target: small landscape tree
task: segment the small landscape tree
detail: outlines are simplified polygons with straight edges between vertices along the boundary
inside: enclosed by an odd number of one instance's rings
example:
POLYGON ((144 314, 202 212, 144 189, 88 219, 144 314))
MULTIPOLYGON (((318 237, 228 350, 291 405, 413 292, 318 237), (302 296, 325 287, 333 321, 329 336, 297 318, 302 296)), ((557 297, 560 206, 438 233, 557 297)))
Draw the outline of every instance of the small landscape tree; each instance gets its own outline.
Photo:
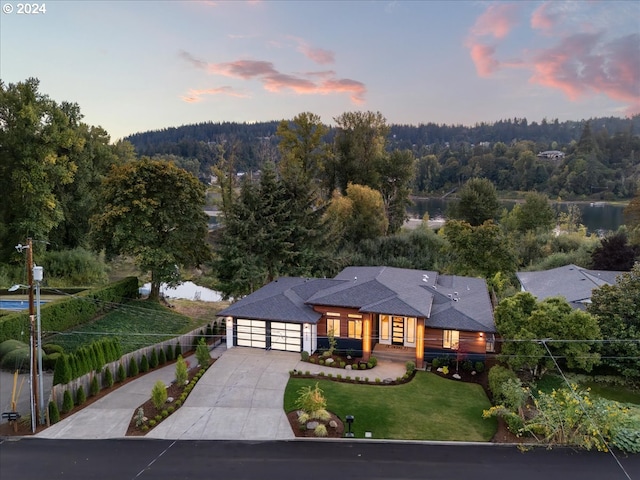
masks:
POLYGON ((185 384, 188 378, 188 373, 187 364, 183 357, 179 355, 176 363, 176 367, 175 371, 176 379, 177 384, 181 385, 185 384))
POLYGON ((152 393, 151 395, 153 404, 157 410, 161 410, 162 407, 165 403, 167 399, 167 391, 166 386, 163 381, 158 380, 154 385, 152 389, 152 393))
POLYGON ((196 348, 195 356, 199 364, 202 368, 207 368, 209 365, 211 359, 207 344, 203 338, 200 338, 199 342, 196 348))

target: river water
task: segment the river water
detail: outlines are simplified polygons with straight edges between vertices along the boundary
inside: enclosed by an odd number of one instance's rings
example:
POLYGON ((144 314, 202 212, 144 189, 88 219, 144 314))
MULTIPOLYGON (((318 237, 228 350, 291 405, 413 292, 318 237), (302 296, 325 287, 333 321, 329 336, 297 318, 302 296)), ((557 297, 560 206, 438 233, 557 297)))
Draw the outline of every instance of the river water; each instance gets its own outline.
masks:
MULTIPOLYGON (((585 226, 590 233, 600 231, 615 231, 624 223, 623 218, 623 214, 624 206, 598 202, 593 204, 586 202, 553 202, 553 206, 564 212, 568 210, 569 205, 577 205, 580 210, 582 217, 581 223, 585 226)), ((413 198, 414 204, 408 208, 408 212, 411 217, 422 218, 427 211, 430 219, 445 218, 448 205, 455 200, 450 200, 438 198, 413 198)), ((502 205, 510 211, 516 203, 515 201, 501 201, 502 205)))

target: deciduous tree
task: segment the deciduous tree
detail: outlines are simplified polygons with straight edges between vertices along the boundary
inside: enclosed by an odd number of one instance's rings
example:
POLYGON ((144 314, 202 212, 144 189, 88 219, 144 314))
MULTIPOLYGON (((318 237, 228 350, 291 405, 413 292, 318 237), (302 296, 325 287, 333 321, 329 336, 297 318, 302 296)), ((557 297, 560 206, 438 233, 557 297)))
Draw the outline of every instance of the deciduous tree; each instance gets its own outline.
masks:
POLYGON ((544 340, 551 353, 562 365, 573 369, 578 368, 589 372, 599 361, 599 354, 595 352, 594 341, 602 338, 597 319, 591 314, 572 308, 563 297, 551 297, 539 302, 529 292, 521 292, 513 296, 503 299, 495 310, 496 327, 504 341, 501 352, 506 362, 514 369, 527 369, 534 377, 538 377, 554 365, 553 359, 548 356, 548 352, 542 341, 544 340))
POLYGON ((123 254, 132 255, 141 269, 151 273, 151 298, 158 299, 161 283, 177 284, 180 279, 179 268, 197 266, 209 258, 209 252, 206 242, 208 218, 204 212, 205 188, 194 176, 172 164, 144 159, 114 167, 102 183, 100 211, 92 219, 94 245, 98 248, 104 248, 108 256, 123 254))
POLYGON ((491 181, 484 178, 472 178, 464 184, 464 186, 458 191, 459 200, 451 209, 449 213, 452 218, 463 220, 467 222, 472 226, 477 226, 488 220, 494 220, 497 216, 500 207, 496 189, 494 185, 491 181))

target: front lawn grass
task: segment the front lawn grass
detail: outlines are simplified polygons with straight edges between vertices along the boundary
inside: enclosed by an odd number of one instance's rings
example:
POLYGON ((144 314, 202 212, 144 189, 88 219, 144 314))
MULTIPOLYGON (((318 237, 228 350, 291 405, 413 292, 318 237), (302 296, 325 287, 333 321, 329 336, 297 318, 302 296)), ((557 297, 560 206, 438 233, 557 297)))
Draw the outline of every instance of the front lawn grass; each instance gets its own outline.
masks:
POLYGON ((285 392, 284 407, 286 413, 294 410, 300 388, 318 383, 327 400, 327 408, 344 420, 346 415, 353 415, 355 419, 352 428, 356 438, 364 438, 365 432, 371 432, 373 438, 419 440, 460 441, 490 441, 498 429, 496 418, 482 419, 482 411, 491 405, 481 385, 446 379, 432 373, 417 372, 413 380, 405 384, 392 386, 352 384, 305 378, 290 378, 285 392))
POLYGON ((206 323, 206 319, 193 319, 178 313, 156 302, 141 300, 130 302, 120 306, 115 310, 92 322, 76 327, 73 331, 69 331, 47 337, 46 342, 60 345, 68 352, 108 336, 118 338, 124 354, 162 341, 190 331, 206 323))

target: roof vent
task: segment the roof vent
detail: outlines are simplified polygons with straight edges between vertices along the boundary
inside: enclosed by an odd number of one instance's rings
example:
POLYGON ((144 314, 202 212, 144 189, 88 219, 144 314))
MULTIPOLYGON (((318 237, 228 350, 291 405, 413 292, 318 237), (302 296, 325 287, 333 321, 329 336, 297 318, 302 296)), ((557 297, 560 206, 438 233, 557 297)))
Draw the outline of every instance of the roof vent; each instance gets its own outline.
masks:
POLYGON ((448 296, 451 300, 452 297, 452 294, 449 293, 448 296))
POLYGON ((357 281, 357 276, 355 276, 354 279, 354 281, 357 281))
POLYGON ((459 300, 459 298, 454 298, 453 300, 456 302, 460 301, 459 300))
POLYGON ((457 291, 455 292, 454 293, 455 296, 459 296, 459 294, 457 291))

